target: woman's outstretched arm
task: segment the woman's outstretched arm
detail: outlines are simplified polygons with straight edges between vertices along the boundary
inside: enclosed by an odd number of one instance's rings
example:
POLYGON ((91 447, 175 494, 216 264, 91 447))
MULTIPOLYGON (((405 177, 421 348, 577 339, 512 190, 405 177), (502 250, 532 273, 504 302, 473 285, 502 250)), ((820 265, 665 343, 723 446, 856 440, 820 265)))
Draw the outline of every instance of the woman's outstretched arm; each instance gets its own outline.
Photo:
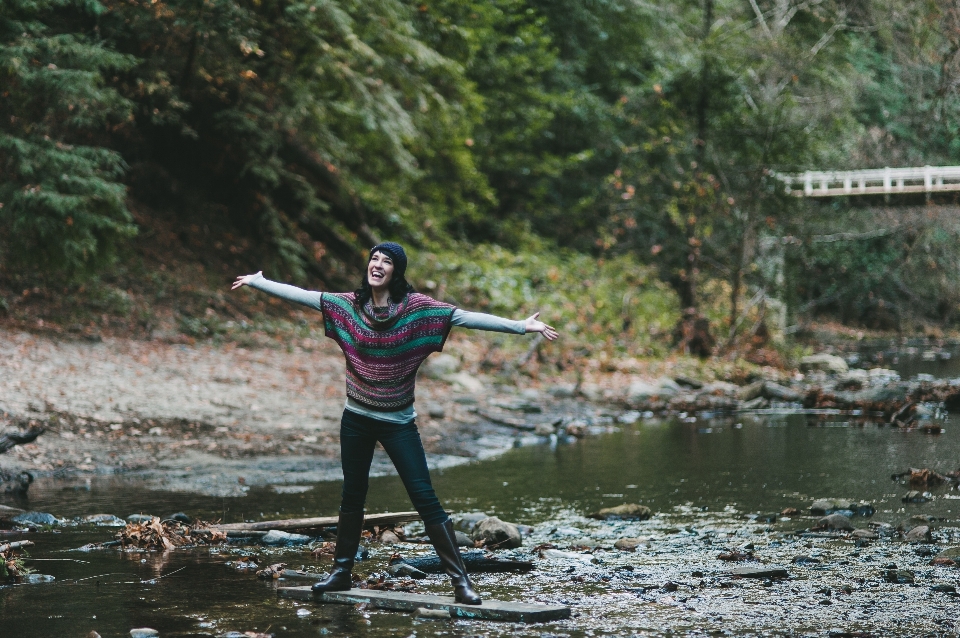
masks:
POLYGON ((488 314, 465 311, 458 309, 452 315, 452 325, 475 329, 510 333, 515 334, 525 334, 529 332, 539 332, 548 340, 555 340, 558 336, 557 330, 538 320, 539 312, 524 320, 511 320, 488 314))
POLYGON ((275 282, 262 277, 262 271, 255 274, 243 276, 238 276, 231 289, 234 290, 244 285, 251 287, 282 299, 303 305, 319 311, 322 310, 321 301, 322 293, 317 291, 309 291, 291 285, 275 282))

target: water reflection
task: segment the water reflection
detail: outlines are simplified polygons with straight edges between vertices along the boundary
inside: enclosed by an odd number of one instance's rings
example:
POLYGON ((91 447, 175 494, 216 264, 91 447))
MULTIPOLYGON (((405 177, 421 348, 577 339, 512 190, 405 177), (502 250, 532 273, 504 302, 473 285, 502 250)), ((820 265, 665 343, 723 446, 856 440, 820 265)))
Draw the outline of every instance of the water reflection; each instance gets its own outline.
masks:
MULTIPOLYGON (((556 446, 542 445, 517 448, 499 458, 436 472, 434 481, 441 498, 452 511, 481 511, 521 523, 561 525, 566 513, 583 514, 628 501, 646 505, 660 513, 684 506, 690 511, 721 511, 731 505, 741 512, 775 513, 787 507, 806 507, 817 497, 840 497, 873 503, 877 510, 874 520, 897 524, 918 513, 955 520, 953 493, 943 491, 929 504, 903 504, 900 499, 908 489, 889 478, 909 467, 931 467, 942 472, 957 469, 960 444, 948 422, 945 433, 935 436, 897 430, 839 416, 768 415, 693 421, 642 419, 608 434, 556 446)), ((55 585, 13 587, 0 590, 0 607, 5 633, 21 636, 83 635, 94 628, 103 635, 125 635, 132 626, 154 626, 168 635, 217 635, 230 631, 270 630, 280 636, 315 636, 325 631, 337 635, 409 635, 414 621, 407 616, 378 613, 367 619, 350 607, 310 607, 310 613, 298 616, 293 602, 277 602, 269 584, 239 576, 224 565, 230 556, 200 550, 153 553, 94 552, 80 556, 91 563, 55 562, 38 564, 59 579, 55 585)), ((339 484, 323 483, 304 493, 278 493, 269 489, 252 489, 246 498, 234 499, 145 491, 135 479, 118 476, 78 480, 39 479, 31 491, 31 508, 66 516, 104 512, 124 516, 138 512, 165 515, 179 510, 204 519, 238 520, 333 514, 339 498, 339 484)), ((68 529, 59 534, 37 534, 34 556, 64 557, 56 551, 110 538, 113 530, 68 529)), ((368 508, 374 512, 409 508, 409 502, 397 477, 373 478, 368 508)), ((417 628, 417 636, 450 630, 426 625, 417 628)), ((311 562, 307 554, 293 552, 291 561, 311 562)), ((494 636, 516 632, 493 628, 494 636)))

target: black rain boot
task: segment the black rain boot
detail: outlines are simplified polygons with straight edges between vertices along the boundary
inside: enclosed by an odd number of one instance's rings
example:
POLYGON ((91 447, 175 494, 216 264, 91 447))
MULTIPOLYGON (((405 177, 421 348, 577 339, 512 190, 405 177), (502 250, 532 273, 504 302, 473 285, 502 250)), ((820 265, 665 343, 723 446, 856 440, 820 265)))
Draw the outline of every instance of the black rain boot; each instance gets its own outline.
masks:
POLYGON ((457 543, 452 521, 448 518, 444 523, 437 525, 426 525, 426 531, 433 544, 445 572, 451 577, 451 581, 454 588, 456 602, 469 605, 480 605, 482 602, 480 597, 474 589, 466 571, 457 543))
POLYGON ((313 593, 321 593, 329 591, 346 591, 352 588, 352 570, 360 541, 364 518, 364 511, 353 513, 340 512, 338 522, 336 543, 333 568, 325 579, 315 583, 312 587, 313 593))

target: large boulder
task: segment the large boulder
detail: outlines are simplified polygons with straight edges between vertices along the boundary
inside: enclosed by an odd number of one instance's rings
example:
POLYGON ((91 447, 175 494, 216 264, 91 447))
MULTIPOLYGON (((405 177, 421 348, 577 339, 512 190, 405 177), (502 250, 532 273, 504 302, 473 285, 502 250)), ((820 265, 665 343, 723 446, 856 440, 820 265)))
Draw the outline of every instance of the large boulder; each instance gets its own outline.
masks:
POLYGON ((522 547, 522 536, 517 526, 503 521, 496 517, 488 517, 477 524, 473 537, 477 541, 484 541, 487 548, 498 549, 510 549, 522 547))
POLYGON ((800 367, 801 371, 821 371, 839 375, 847 373, 849 369, 845 360, 841 357, 825 353, 821 353, 803 357, 800 362, 800 367))

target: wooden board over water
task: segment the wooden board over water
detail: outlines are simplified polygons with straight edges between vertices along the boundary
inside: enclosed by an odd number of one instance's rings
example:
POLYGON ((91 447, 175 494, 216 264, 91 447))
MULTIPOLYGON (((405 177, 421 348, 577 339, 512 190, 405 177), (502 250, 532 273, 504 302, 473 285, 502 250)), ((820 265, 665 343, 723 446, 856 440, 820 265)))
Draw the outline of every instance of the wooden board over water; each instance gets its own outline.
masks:
POLYGON ((456 603, 454 597, 400 592, 357 589, 341 592, 328 592, 315 597, 310 587, 280 587, 277 592, 280 597, 306 601, 313 601, 325 603, 352 604, 365 603, 377 609, 412 612, 419 608, 436 609, 449 611, 451 617, 484 620, 529 623, 544 622, 569 618, 572 610, 565 606, 518 603, 484 599, 482 605, 476 606, 456 603))
MULTIPOLYGON (((321 517, 264 521, 249 523, 233 523, 210 526, 226 532, 233 531, 239 531, 243 532, 276 530, 285 531, 309 531, 335 527, 338 523, 338 516, 321 517)), ((419 514, 415 511, 392 513, 369 514, 364 517, 364 527, 390 525, 419 520, 419 514)))

